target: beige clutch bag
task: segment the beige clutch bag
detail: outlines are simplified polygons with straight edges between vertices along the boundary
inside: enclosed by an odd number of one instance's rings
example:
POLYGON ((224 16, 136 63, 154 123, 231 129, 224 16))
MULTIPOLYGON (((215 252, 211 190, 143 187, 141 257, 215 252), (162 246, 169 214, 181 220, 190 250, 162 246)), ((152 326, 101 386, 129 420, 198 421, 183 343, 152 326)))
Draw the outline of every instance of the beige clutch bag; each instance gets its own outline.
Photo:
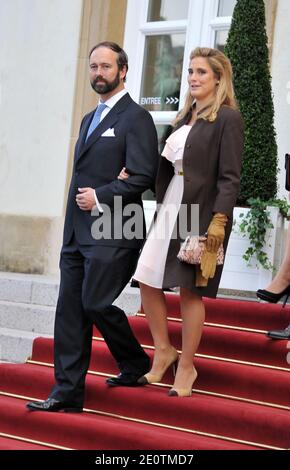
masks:
MULTIPOLYGON (((177 258, 181 261, 186 263, 195 265, 196 264, 200 264, 203 253, 205 249, 207 237, 205 236, 188 236, 182 244, 179 252, 177 258)), ((217 265, 222 265, 224 262, 224 251, 222 243, 218 249, 217 256, 217 265)))

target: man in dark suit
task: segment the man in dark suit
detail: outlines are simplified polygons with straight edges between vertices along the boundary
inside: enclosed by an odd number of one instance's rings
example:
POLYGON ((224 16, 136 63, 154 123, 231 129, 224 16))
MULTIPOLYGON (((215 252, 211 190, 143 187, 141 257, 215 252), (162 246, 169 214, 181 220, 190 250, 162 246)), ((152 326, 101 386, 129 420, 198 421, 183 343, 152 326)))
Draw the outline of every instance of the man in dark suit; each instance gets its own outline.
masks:
POLYGON ((31 402, 26 405, 31 410, 80 412, 83 408, 86 375, 90 361, 92 338, 92 328, 95 324, 103 336, 120 369, 119 376, 106 380, 109 385, 136 386, 138 378, 149 370, 149 358, 134 336, 124 312, 112 304, 129 281, 134 271, 145 234, 144 214, 141 198, 142 193, 154 184, 158 162, 157 139, 155 127, 150 114, 131 99, 124 87, 128 65, 126 53, 115 43, 103 42, 94 47, 89 56, 91 86, 100 96, 99 106, 83 118, 75 151, 73 173, 68 198, 60 263, 61 275, 60 291, 56 311, 54 342, 55 385, 48 399, 42 402, 31 402), (130 227, 129 205, 138 209, 136 232, 125 233, 124 226, 130 227), (117 178, 124 166, 131 176, 125 182, 117 178), (109 234, 102 228, 109 223, 110 227, 109 234))

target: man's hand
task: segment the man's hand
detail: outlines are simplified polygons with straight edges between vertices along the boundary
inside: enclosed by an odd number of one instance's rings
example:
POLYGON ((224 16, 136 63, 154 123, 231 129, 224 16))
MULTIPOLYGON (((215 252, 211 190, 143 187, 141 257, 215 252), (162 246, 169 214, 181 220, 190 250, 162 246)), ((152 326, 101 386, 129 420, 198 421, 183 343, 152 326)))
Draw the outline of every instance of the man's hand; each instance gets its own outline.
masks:
POLYGON ((78 206, 81 210, 87 211, 91 211, 96 205, 95 193, 94 189, 87 187, 85 188, 78 188, 79 194, 77 194, 76 198, 76 202, 78 206))
POLYGON ((124 167, 123 167, 120 173, 117 178, 121 180, 125 180, 129 178, 130 175, 126 172, 126 168, 124 167))

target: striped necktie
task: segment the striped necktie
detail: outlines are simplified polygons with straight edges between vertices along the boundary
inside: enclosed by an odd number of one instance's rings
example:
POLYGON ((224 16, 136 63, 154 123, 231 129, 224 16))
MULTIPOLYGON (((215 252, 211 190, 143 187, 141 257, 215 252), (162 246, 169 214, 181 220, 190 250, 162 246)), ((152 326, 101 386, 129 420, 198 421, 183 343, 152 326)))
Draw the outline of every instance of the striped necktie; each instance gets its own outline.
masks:
POLYGON ((88 138, 94 130, 95 130, 99 123, 101 118, 101 115, 105 108, 107 108, 107 105, 104 103, 100 103, 97 108, 95 112, 92 120, 87 133, 86 140, 86 142, 88 138))

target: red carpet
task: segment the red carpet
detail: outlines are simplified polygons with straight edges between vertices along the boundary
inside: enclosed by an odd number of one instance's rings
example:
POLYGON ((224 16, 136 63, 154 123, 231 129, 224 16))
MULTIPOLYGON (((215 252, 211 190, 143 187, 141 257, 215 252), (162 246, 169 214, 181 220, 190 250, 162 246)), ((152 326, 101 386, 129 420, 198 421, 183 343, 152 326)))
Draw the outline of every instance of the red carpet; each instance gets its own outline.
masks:
POLYGON ((43 445, 30 444, 27 442, 22 442, 21 440, 15 441, 14 439, 8 438, 1 438, 0 436, 0 450, 13 450, 11 451, 18 450, 52 450, 51 448, 43 446, 43 445))
MULTIPOLYGON (((1 393, 0 398, 0 449, 34 449, 61 448, 106 450, 197 449, 215 450, 284 448, 290 448, 290 410, 289 406, 290 388, 290 366, 287 362, 287 341, 271 341, 264 335, 263 330, 283 328, 290 322, 290 312, 288 306, 281 314, 281 306, 238 301, 206 299, 206 325, 195 363, 199 376, 195 383, 193 397, 180 399, 167 396, 168 386, 173 379, 169 371, 163 379, 164 386, 156 385, 134 388, 110 388, 105 385, 106 374, 113 375, 117 373, 116 366, 98 332, 93 332, 98 338, 93 341, 92 359, 87 380, 86 412, 79 414, 29 412, 24 406, 28 398, 46 399, 54 382, 53 373, 53 343, 51 339, 38 338, 34 343, 32 360, 25 364, 0 364, 1 393)), ((180 350, 181 341, 178 296, 168 293, 167 298, 170 315, 170 334, 174 345, 180 350)), ((142 345, 153 346, 146 320, 141 316, 129 319, 142 345)))

